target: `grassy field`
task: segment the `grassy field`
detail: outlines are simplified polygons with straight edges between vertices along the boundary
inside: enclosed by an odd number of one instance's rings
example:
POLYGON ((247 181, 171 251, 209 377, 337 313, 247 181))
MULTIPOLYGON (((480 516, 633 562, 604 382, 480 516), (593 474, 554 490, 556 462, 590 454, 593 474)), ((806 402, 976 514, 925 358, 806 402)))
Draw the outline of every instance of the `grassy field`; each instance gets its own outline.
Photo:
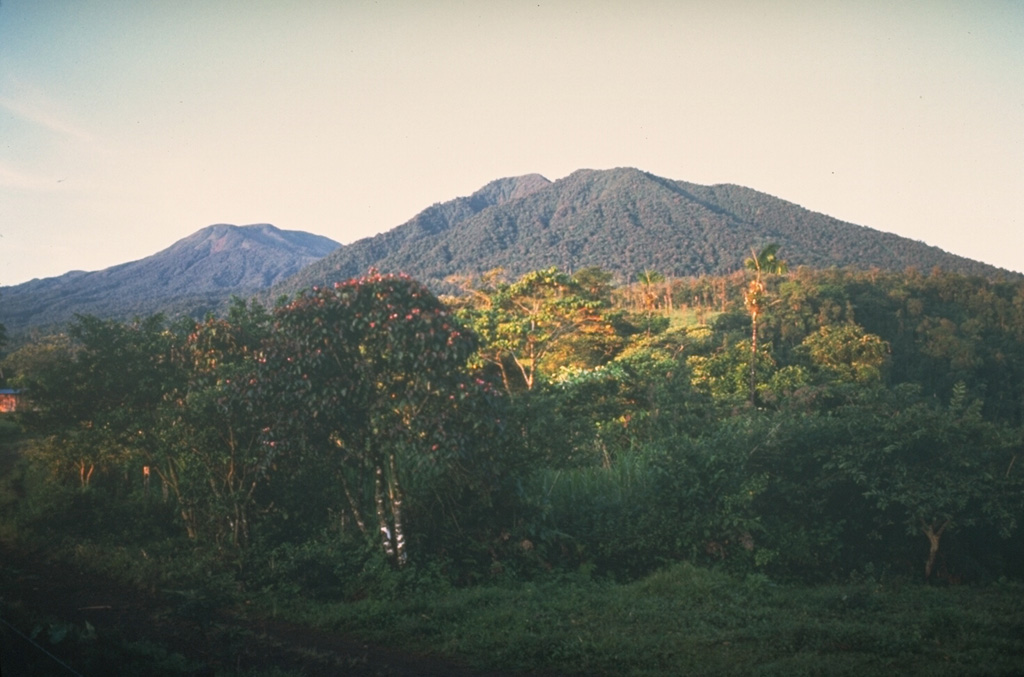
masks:
POLYGON ((398 642, 407 649, 456 657, 480 669, 527 673, 541 669, 568 675, 929 675, 1024 675, 1024 587, 1009 583, 980 588, 888 584, 873 580, 821 587, 780 586, 756 575, 745 580, 682 563, 630 584, 597 583, 578 576, 533 583, 437 592, 385 603, 370 601, 293 609, 307 623, 380 643, 398 642))
MULTIPOLYGON (((983 587, 901 584, 868 578, 839 585, 812 586, 777 585, 758 575, 739 580, 725 573, 680 563, 628 584, 594 581, 584 574, 551 576, 534 582, 512 582, 454 589, 428 576, 409 576, 389 594, 358 601, 323 603, 298 594, 223 588, 223 578, 192 581, 192 588, 160 589, 161 581, 141 589, 74 566, 69 559, 58 559, 33 572, 5 567, 0 582, 4 608, 0 618, 11 621, 80 674, 105 674, 113 663, 132 668, 127 674, 172 675, 212 674, 225 675, 521 675, 1024 675, 1024 585, 1003 582, 983 587), (29 580, 37 595, 17 588, 29 580)), ((29 665, 46 668, 53 661, 37 654, 29 665)), ((5 628, 0 633, 7 648, 17 641, 5 628)))

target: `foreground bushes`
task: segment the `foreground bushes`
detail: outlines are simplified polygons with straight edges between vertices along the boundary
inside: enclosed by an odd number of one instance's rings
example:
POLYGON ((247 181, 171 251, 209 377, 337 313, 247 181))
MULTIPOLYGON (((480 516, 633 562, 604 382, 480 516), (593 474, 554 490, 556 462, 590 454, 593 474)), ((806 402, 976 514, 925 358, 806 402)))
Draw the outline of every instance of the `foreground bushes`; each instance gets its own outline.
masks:
POLYGON ((652 295, 640 316, 614 304, 609 279, 589 271, 587 284, 556 271, 542 271, 514 284, 499 283, 447 305, 408 277, 372 275, 301 294, 272 310, 236 303, 227 317, 168 325, 160 316, 128 323, 81 317, 64 339, 48 341, 10 357, 33 406, 21 415, 33 438, 18 451, 29 463, 7 507, 23 527, 130 547, 182 534, 194 549, 231 561, 241 579, 262 586, 322 586, 324 595, 349 600, 379 586, 374 571, 417 566, 459 585, 584 570, 625 582, 681 560, 785 581, 833 582, 868 567, 929 579, 983 581, 1024 575, 1017 545, 1024 508, 1020 395, 1004 377, 1024 366, 1022 287, 917 275, 875 277, 835 272, 759 277, 756 319, 740 296, 746 284, 723 296, 710 324, 693 325, 695 313, 662 313, 652 295))
POLYGON ((942 589, 906 584, 897 578, 860 575, 857 581, 811 588, 774 584, 761 574, 741 577, 684 563, 672 565, 629 584, 598 582, 585 575, 554 577, 515 587, 482 586, 435 595, 414 595, 389 604, 366 602, 306 609, 305 619, 339 631, 357 633, 372 641, 389 642, 400 636, 404 645, 426 652, 442 652, 468 660, 481 669, 502 669, 524 674, 542 667, 558 674, 621 675, 699 674, 703 675, 922 674, 957 675, 1017 674, 1022 668, 1024 615, 1018 602, 1024 591, 1016 584, 1003 584, 982 590, 973 588, 942 589))

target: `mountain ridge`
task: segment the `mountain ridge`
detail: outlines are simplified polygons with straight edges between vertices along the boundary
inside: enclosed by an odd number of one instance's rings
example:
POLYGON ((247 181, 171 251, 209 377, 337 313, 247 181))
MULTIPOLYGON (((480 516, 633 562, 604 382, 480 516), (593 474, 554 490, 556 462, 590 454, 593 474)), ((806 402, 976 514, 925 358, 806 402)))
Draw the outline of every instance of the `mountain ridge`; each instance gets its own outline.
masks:
POLYGON ((330 238, 301 231, 287 231, 268 224, 247 225, 215 224, 201 229, 152 255, 92 272, 71 271, 63 275, 0 288, 0 320, 12 334, 28 327, 56 326, 68 321, 76 314, 94 314, 124 319, 136 315, 146 315, 163 308, 174 314, 200 314, 214 310, 232 295, 253 295, 294 274, 304 267, 342 246, 330 238))
POLYGON ((506 187, 530 180, 530 190, 508 192, 505 201, 473 199, 488 186, 469 197, 436 204, 388 232, 351 243, 273 287, 274 294, 291 294, 314 285, 325 285, 365 273, 371 267, 383 272, 404 272, 441 292, 454 290, 445 280, 452 275, 479 274, 500 266, 513 278, 531 270, 555 266, 570 272, 587 266, 599 266, 615 274, 621 284, 647 268, 673 276, 729 273, 740 268, 752 249, 774 241, 793 266, 878 268, 892 270, 941 268, 965 274, 998 277, 1018 274, 949 253, 926 244, 831 217, 756 190, 732 184, 701 185, 659 177, 632 167, 606 170, 582 169, 554 182, 531 175, 506 179, 506 187))
POLYGON ((469 195, 433 204, 389 231, 342 246, 329 238, 300 231, 284 231, 266 223, 243 226, 213 224, 148 257, 94 272, 71 271, 63 275, 0 288, 0 320, 12 335, 29 327, 56 327, 80 312, 124 319, 159 312, 197 316, 222 310, 231 296, 254 296, 266 302, 317 285, 347 280, 373 270, 408 274, 440 293, 459 291, 450 276, 476 275, 501 266, 510 279, 532 270, 556 266, 569 272, 590 266, 603 267, 624 284, 646 269, 677 277, 730 273, 741 268, 752 250, 774 241, 791 266, 876 268, 884 270, 934 269, 992 278, 1021 279, 1020 274, 942 251, 937 247, 831 217, 753 189, 732 184, 702 185, 660 177, 631 167, 606 170, 580 169, 554 182, 538 174, 495 179, 469 195))

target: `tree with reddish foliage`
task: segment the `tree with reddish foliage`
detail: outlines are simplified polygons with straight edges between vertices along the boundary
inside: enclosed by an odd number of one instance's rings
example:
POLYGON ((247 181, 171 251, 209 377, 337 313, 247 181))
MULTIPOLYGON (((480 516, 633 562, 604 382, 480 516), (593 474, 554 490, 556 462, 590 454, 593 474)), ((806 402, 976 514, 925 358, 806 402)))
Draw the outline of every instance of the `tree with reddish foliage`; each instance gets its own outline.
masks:
POLYGON ((227 541, 236 546, 249 544, 257 492, 267 481, 276 450, 266 437, 264 429, 269 413, 256 391, 256 358, 269 330, 270 315, 256 302, 248 306, 236 299, 227 319, 209 318, 191 324, 177 342, 171 358, 185 376, 177 388, 167 391, 160 421, 158 452, 148 459, 165 492, 174 496, 189 536, 197 539, 204 530, 220 543, 227 541))
POLYGON ((458 472, 463 448, 453 422, 477 385, 466 377, 465 364, 477 346, 474 338, 457 323, 445 306, 422 285, 404 276, 372 274, 305 293, 275 310, 272 337, 260 358, 264 394, 277 404, 277 418, 270 435, 286 446, 293 460, 324 464, 324 470, 336 473, 346 500, 345 515, 365 535, 376 529, 385 556, 399 567, 407 561, 406 486, 411 475, 458 472))

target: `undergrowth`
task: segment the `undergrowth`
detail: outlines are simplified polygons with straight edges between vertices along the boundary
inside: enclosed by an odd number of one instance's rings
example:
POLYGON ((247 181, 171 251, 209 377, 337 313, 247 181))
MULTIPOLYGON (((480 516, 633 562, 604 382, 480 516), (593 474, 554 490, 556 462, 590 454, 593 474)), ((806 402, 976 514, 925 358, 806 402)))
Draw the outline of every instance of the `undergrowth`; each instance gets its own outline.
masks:
POLYGON ((547 580, 504 586, 481 586, 384 602, 372 600, 340 604, 304 604, 288 611, 305 622, 379 643, 398 644, 420 652, 451 655, 482 668, 522 672, 544 669, 571 675, 880 675, 903 674, 956 675, 1014 675, 1024 673, 1024 585, 1004 583, 982 588, 889 584, 872 580, 820 586, 776 585, 758 574, 741 579, 727 573, 681 563, 629 584, 593 580, 585 575, 553 576, 547 580))
MULTIPOLYGON (((574 572, 563 566, 517 575, 511 567, 471 585, 459 585, 440 562, 393 569, 375 547, 327 535, 303 541, 253 545, 248 552, 194 544, 172 530, 162 502, 144 498, 121 505, 89 490, 52 490, 37 502, 31 491, 35 479, 7 453, 0 457, 0 546, 43 555, 74 569, 97 573, 158 598, 169 616, 217 636, 229 634, 210 621, 227 610, 250 619, 277 618, 410 655, 471 665, 482 671, 539 672, 573 675, 913 675, 1024 675, 1024 584, 1002 580, 984 586, 928 585, 865 569, 836 584, 779 583, 763 573, 746 574, 684 562, 669 563, 630 580, 616 577, 585 560, 574 572)), ((96 632, 90 625, 36 616, 29 610, 6 607, 1 615, 48 646, 76 645, 80 665, 103 666, 120 662, 121 674, 190 674, 197 665, 158 642, 129 641, 96 632)), ((584 471, 562 478, 565 497, 602 496, 603 503, 591 503, 586 525, 602 524, 602 505, 638 502, 635 496, 592 489, 605 476, 584 471)), ((650 467, 621 464, 613 467, 620 492, 642 493, 649 486, 650 467)), ((0 595, 21 585, 22 574, 0 566, 0 595)), ((8 436, 0 451, 17 443, 15 432, 0 430, 8 436)), ((267 674, 289 675, 269 665, 267 674)), ((22 641, 7 633, 4 642, 22 641)), ((549 507, 558 517, 559 503, 549 507)))

